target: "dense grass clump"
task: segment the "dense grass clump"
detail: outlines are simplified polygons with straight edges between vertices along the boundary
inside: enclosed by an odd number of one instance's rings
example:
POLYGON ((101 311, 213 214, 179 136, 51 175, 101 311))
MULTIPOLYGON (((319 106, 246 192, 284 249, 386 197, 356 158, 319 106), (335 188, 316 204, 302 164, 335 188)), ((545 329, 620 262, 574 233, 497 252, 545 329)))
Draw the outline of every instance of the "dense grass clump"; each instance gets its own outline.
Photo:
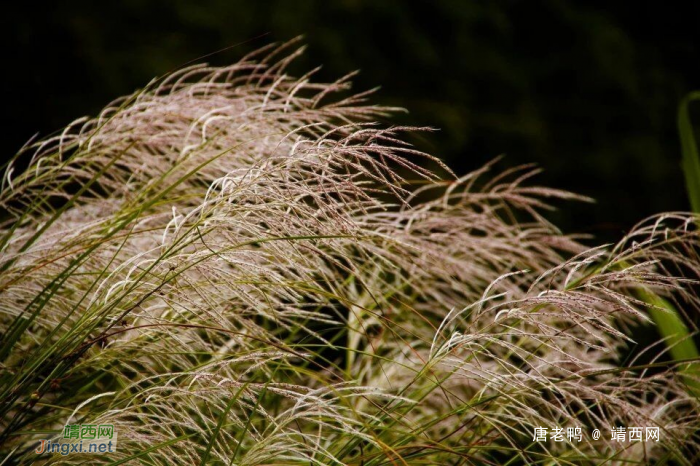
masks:
POLYGON ((636 361, 625 357, 635 327, 668 304, 693 314, 700 303, 694 289, 700 274, 696 217, 683 213, 665 214, 642 223, 618 244, 588 249, 542 217, 552 200, 578 198, 569 193, 527 184, 535 170, 524 166, 488 178, 490 166, 461 178, 401 140, 401 134, 418 128, 380 127, 372 122, 393 110, 365 104, 365 94, 333 99, 348 88, 347 77, 329 85, 288 77, 284 70, 297 53, 284 46, 259 52, 228 68, 194 66, 153 82, 145 89, 110 105, 96 119, 77 121, 55 137, 27 145, 7 167, 0 194, 3 212, 0 228, 0 438, 5 464, 29 463, 291 465, 591 464, 662 460, 694 465, 700 438, 694 361, 668 362, 663 343, 651 347, 636 361), (76 424, 114 424, 119 436, 118 452, 108 455, 35 456, 36 440, 76 424), (611 427, 660 427, 660 441, 613 442, 611 427), (538 427, 582 428, 582 441, 532 441, 538 427))

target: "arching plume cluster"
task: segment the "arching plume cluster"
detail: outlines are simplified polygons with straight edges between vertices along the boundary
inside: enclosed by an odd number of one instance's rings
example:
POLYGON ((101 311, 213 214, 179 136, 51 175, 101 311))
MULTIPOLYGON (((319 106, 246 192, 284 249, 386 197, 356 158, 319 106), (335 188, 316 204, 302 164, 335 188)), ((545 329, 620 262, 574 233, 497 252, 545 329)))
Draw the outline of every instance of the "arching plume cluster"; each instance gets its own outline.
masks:
POLYGON ((588 249, 550 224, 543 215, 552 201, 578 198, 566 192, 529 185, 534 168, 522 167, 489 177, 492 165, 458 179, 436 159, 404 143, 403 134, 418 129, 375 125, 393 110, 365 104, 366 93, 347 97, 348 77, 331 84, 313 83, 310 73, 296 80, 285 73, 289 62, 300 53, 287 45, 258 52, 229 67, 194 66, 153 82, 142 91, 113 103, 95 119, 79 120, 54 137, 27 145, 6 167, 1 189, 0 262, 0 438, 5 464, 42 463, 224 464, 229 465, 312 464, 395 465, 418 464, 590 464, 667 459, 693 465, 699 440, 698 401, 688 387, 694 372, 666 361, 663 342, 651 347, 637 361, 627 358, 635 326, 649 323, 650 293, 692 314, 699 304, 694 288, 700 272, 696 218, 682 213, 666 214, 642 223, 617 245, 588 249), (114 424, 119 448, 109 455, 39 455, 33 452, 41 433, 62 431, 67 424, 114 424), (609 433, 617 426, 659 427, 659 440, 618 442, 609 433), (534 441, 536 427, 582 429, 581 441, 534 441))

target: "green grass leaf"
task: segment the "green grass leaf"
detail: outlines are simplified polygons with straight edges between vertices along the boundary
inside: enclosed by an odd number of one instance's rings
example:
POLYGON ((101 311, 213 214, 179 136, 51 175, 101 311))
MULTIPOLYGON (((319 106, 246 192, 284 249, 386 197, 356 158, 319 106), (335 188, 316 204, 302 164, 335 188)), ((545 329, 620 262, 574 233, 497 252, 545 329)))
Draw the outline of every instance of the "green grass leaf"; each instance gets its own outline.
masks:
POLYGON ((688 94, 681 102, 678 113, 678 127, 681 145, 682 155, 682 165, 685 177, 691 207, 694 212, 700 212, 700 159, 692 125, 690 118, 689 107, 690 103, 700 99, 700 91, 696 91, 688 94))

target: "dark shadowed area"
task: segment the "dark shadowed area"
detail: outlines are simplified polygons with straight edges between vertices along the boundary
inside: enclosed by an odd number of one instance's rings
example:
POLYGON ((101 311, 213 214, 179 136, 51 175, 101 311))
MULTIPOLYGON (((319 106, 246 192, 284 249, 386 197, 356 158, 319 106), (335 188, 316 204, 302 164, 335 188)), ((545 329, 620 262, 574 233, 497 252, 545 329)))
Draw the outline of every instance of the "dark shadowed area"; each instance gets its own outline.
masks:
POLYGON ((342 1, 165 1, 131 2, 18 3, 2 17, 4 111, 2 147, 3 161, 13 154, 34 134, 46 135, 78 117, 95 114, 111 100, 146 84, 150 79, 217 50, 228 48, 203 60, 217 64, 231 63, 255 48, 303 34, 309 49, 291 70, 299 74, 322 63, 319 79, 332 80, 358 68, 362 72, 355 80, 357 91, 382 85, 375 97, 377 103, 408 108, 410 113, 396 115, 395 123, 433 126, 442 130, 413 140, 418 147, 441 157, 460 174, 505 153, 504 166, 533 162, 546 170, 538 181, 594 197, 598 204, 573 206, 552 216, 567 231, 582 231, 612 242, 637 221, 659 211, 688 209, 682 174, 676 126, 676 106, 686 92, 700 87, 698 3, 627 2, 537 1, 476 2, 454 1, 420 2, 346 0, 342 1))

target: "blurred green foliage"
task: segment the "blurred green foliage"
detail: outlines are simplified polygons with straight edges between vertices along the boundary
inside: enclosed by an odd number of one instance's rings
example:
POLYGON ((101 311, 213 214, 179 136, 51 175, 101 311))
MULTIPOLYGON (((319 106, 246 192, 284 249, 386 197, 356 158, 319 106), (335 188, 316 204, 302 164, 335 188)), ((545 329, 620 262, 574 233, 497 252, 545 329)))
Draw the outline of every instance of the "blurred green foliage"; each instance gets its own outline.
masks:
POLYGON ((376 102, 408 108, 411 114, 396 116, 395 122, 438 127, 442 131, 415 138, 416 145, 443 158, 460 173, 472 169, 505 152, 505 165, 535 162, 547 169, 541 182, 596 197, 599 204, 574 206, 557 214, 556 220, 568 230, 589 232, 611 241, 644 216, 664 210, 687 209, 675 122, 677 104, 686 92, 700 86, 698 23, 700 7, 693 2, 665 5, 660 2, 534 1, 401 1, 397 0, 285 1, 152 1, 88 2, 83 0, 39 6, 29 2, 13 5, 14 12, 2 20, 5 67, 2 77, 5 91, 3 154, 10 157, 35 131, 45 135, 79 116, 96 113, 104 104, 193 59, 235 44, 241 44, 205 59, 216 64, 229 63, 256 47, 304 34, 310 49, 293 70, 299 73, 322 63, 321 79, 333 79, 359 68, 356 90, 382 85, 376 102))

